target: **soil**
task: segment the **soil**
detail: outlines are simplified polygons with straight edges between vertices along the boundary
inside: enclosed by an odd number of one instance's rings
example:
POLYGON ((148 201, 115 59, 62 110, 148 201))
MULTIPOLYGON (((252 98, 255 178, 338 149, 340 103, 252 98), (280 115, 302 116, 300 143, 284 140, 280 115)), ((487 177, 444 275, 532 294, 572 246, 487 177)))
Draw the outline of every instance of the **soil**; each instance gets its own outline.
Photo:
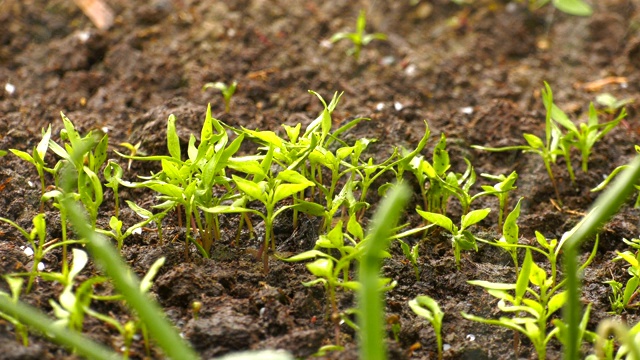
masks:
MULTIPOLYGON (((348 139, 377 138, 371 156, 383 160, 394 146, 414 147, 423 133, 425 119, 433 132, 424 155, 430 154, 440 133, 446 134, 454 171, 464 171, 466 157, 479 173, 507 174, 516 169, 519 176, 512 199, 524 196, 520 225, 523 242, 534 242, 534 230, 555 239, 576 224, 598 195, 589 191, 617 166, 630 160, 640 139, 640 3, 636 0, 594 0, 595 15, 584 18, 565 15, 548 6, 531 13, 524 4, 504 1, 477 1, 463 8, 450 1, 345 1, 241 0, 228 2, 195 0, 107 1, 117 15, 113 28, 99 32, 72 1, 6 0, 0 4, 0 149, 31 150, 41 138, 41 129, 51 123, 58 143, 62 110, 82 133, 101 128, 110 135, 110 156, 126 168, 126 161, 114 153, 122 142, 141 143, 140 150, 148 154, 167 154, 165 132, 168 114, 176 114, 179 134, 185 145, 190 133, 199 134, 207 104, 211 103, 214 116, 233 126, 284 132, 280 124, 308 124, 323 109, 309 88, 329 99, 336 90, 345 92, 333 116, 336 124, 361 116, 371 118, 347 133, 348 139), (521 144, 523 131, 543 136, 545 112, 539 93, 545 79, 552 85, 556 102, 574 119, 585 119, 590 101, 606 91, 621 99, 632 98, 626 121, 596 145, 586 174, 576 168, 577 182, 572 186, 563 159, 553 166, 564 206, 553 205, 554 190, 538 156, 516 152, 490 153, 471 149, 471 145, 501 146, 521 144), (359 62, 346 55, 347 41, 331 44, 327 41, 337 31, 352 31, 360 9, 367 9, 368 31, 386 33, 388 41, 375 41, 364 48, 359 62), (208 82, 236 80, 240 83, 227 115, 219 92, 201 89, 208 82), (614 76, 627 79, 594 87, 591 82, 614 76)), ((322 286, 304 287, 301 282, 313 279, 304 266, 271 259, 271 270, 266 276, 255 256, 259 244, 245 232, 239 244, 233 246, 237 216, 223 217, 223 239, 215 244, 212 259, 201 259, 194 247, 186 260, 180 239, 161 246, 153 228, 126 240, 122 256, 142 276, 158 257, 167 257, 151 291, 170 319, 204 359, 239 350, 271 348, 286 349, 299 358, 308 358, 324 345, 335 343, 333 324, 326 316, 328 306, 322 286), (194 300, 203 304, 197 320, 190 309, 194 300)), ((431 359, 436 357, 436 339, 429 323, 413 315, 406 302, 420 294, 434 297, 445 313, 443 331, 446 359, 535 359, 532 345, 525 338, 516 354, 511 331, 465 320, 460 311, 497 318, 496 300, 467 280, 514 281, 510 257, 496 247, 480 244, 478 252, 464 252, 460 271, 456 267, 449 240, 440 233, 420 242, 420 280, 396 243, 391 246, 392 258, 384 261, 383 274, 398 281, 397 287, 386 294, 387 317, 402 324, 396 341, 389 328, 388 346, 391 359, 431 359)), ((594 330, 600 320, 610 316, 608 279, 624 282, 629 278, 623 262, 612 262, 616 252, 629 248, 620 240, 638 237, 639 215, 632 198, 602 231, 597 257, 584 274, 583 300, 593 304, 589 329, 594 330)), ((40 188, 37 172, 31 165, 10 154, 0 159, 0 215, 30 230, 32 217, 38 212, 40 188)), ((29 347, 21 347, 10 324, 0 320, 0 359, 56 359, 77 357, 32 333, 29 347)), ((282 252, 297 253, 313 248, 318 222, 308 218, 295 230, 286 214, 276 225, 276 238, 282 252)), ((0 227, 0 263, 3 274, 30 269, 29 257, 20 249, 26 242, 16 230, 2 223, 0 227)), ((57 299, 61 285, 41 280, 21 299, 54 316, 48 299, 57 299)), ((115 329, 89 317, 83 331, 96 340, 119 350, 123 342, 115 329)), ((481 238, 498 238, 496 201, 486 199, 473 206, 494 208, 491 215, 474 230, 481 238)), ((357 359, 355 333, 343 324, 341 339, 347 349, 326 354, 325 359, 357 359)), ((131 316, 120 303, 95 301, 91 306, 124 322, 131 316)), ((156 201, 152 192, 122 188, 120 196, 148 208, 156 201)), ((159 169, 157 163, 135 161, 124 177, 131 180, 159 169)), ((48 240, 59 238, 60 228, 56 210, 47 205, 48 240)), ((106 228, 113 211, 113 194, 108 189, 98 223, 106 228)), ((163 222, 167 238, 179 237, 178 218, 172 213, 163 222)), ((53 251, 45 258, 46 272, 61 268, 61 253, 53 251)), ((343 311, 355 305, 353 293, 339 292, 339 306, 343 311)), ((144 344, 138 337, 132 347, 132 358, 145 358, 144 344)), ((554 339, 548 347, 548 359, 560 358, 561 345, 554 339)), ((127 227, 138 220, 130 210, 120 215, 127 227)), ((632 325, 638 320, 637 310, 629 310, 624 317, 632 325)), ((92 265, 81 274, 81 281, 98 272, 92 265)), ((163 358, 159 349, 153 345, 151 358, 163 358)), ((419 219, 409 216, 413 226, 421 225, 419 219)), ((48 165, 58 160, 49 153, 48 165)), ((406 240, 412 244, 421 241, 418 237, 406 240)), ((415 195, 411 208, 419 203, 415 195)))

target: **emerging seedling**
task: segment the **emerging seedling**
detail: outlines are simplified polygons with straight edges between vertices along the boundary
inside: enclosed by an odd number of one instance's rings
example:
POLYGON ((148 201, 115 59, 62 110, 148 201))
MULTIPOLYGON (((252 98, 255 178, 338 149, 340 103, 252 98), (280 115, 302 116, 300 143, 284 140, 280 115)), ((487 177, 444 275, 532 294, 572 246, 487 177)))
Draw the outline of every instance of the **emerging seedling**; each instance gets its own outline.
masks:
MULTIPOLYGON (((0 291, 0 297, 4 297, 9 298, 14 304, 18 303, 24 280, 20 278, 9 275, 5 275, 4 278, 8 283, 11 294, 0 291)), ((10 323, 14 326, 17 339, 21 342, 23 346, 27 347, 29 343, 28 338, 28 331, 27 327, 23 324, 16 318, 2 312, 0 312, 0 318, 4 319, 10 323)))
POLYGON ((461 219, 461 226, 459 227, 453 224, 452 220, 446 216, 441 214, 424 211, 417 209, 418 214, 428 221, 444 229, 452 235, 452 245, 454 249, 454 253, 456 262, 456 266, 460 269, 461 250, 469 250, 474 249, 477 251, 476 237, 467 229, 471 226, 483 220, 489 213, 492 209, 486 208, 485 209, 475 210, 463 215, 461 219))
POLYGON ((528 6, 531 11, 534 11, 542 7, 550 2, 552 3, 554 7, 561 11, 571 15, 580 16, 589 16, 593 13, 593 9, 589 4, 582 0, 528 0, 528 6))
POLYGON ((357 20, 356 31, 352 33, 340 32, 333 35, 330 40, 332 42, 336 42, 345 39, 352 41, 353 47, 347 51, 349 55, 353 55, 356 61, 358 61, 362 47, 367 45, 374 40, 386 40, 387 36, 382 33, 377 33, 369 34, 365 33, 366 19, 365 11, 362 9, 357 20))
MULTIPOLYGON (((44 159, 48 148, 51 135, 51 126, 50 124, 45 132, 43 129, 43 137, 36 147, 33 148, 32 155, 16 149, 10 149, 11 152, 22 159, 29 162, 35 166, 41 181, 41 192, 44 196, 46 186, 45 183, 44 172, 52 170, 47 168, 44 159)), ((44 200, 41 200, 40 205, 40 212, 44 212, 44 200)))
POLYGON ((223 82, 208 83, 203 86, 203 91, 210 88, 214 88, 220 90, 223 96, 225 107, 225 113, 229 113, 230 109, 230 105, 231 99, 235 92, 237 87, 237 82, 235 81, 229 85, 228 85, 223 82))
POLYGON ((415 314, 428 320, 433 326, 436 338, 438 349, 438 359, 442 360, 443 354, 443 343, 441 333, 442 325, 444 314, 435 300, 429 296, 421 295, 409 301, 409 306, 415 314))

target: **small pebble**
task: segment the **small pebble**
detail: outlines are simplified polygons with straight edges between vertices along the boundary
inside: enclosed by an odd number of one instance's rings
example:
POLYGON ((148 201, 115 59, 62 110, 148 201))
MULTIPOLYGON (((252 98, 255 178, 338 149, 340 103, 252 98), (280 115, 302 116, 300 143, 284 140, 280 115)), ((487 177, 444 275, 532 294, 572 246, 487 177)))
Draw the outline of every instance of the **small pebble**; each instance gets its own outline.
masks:
POLYGON ((473 114, 474 110, 473 107, 469 106, 468 107, 464 107, 460 109, 461 112, 465 114, 469 115, 473 114))
POLYGON ((471 341, 475 341, 475 337, 476 339, 475 335, 471 334, 467 334, 466 336, 466 340, 471 341))
POLYGON ((5 90, 9 95, 13 95, 16 89, 16 88, 13 84, 9 83, 6 83, 5 86, 5 90))
POLYGON ((30 247, 25 247, 23 250, 24 253, 28 256, 33 256, 34 252, 30 247))
POLYGON ((399 102, 395 102, 394 105, 394 107, 396 111, 400 111, 402 110, 404 106, 399 102))
POLYGON ((381 102, 376 105, 376 109, 377 111, 381 111, 385 108, 385 104, 381 102))

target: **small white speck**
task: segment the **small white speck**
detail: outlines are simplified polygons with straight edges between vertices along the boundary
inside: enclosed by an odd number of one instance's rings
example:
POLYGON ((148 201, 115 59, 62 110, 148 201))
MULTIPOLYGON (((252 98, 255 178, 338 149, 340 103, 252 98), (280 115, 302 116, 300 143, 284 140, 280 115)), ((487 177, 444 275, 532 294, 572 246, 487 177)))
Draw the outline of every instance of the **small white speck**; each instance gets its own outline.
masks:
POLYGON ((34 252, 30 247, 25 247, 23 250, 24 253, 28 256, 33 256, 34 252))
POLYGON ((90 33, 88 31, 84 31, 77 33, 77 35, 76 35, 79 40, 84 43, 85 42, 90 39, 90 33))
POLYGON ((266 308, 264 307, 262 307, 259 311, 259 313, 260 317, 264 316, 265 312, 266 312, 266 308))
POLYGON ((376 105, 376 109, 377 111, 381 111, 385 108, 385 104, 381 102, 376 105))
POLYGON ((518 9, 518 5, 513 2, 511 2, 507 4, 506 8, 505 8, 508 13, 513 13, 517 11, 518 9))
POLYGON ((105 134, 109 132, 110 129, 106 126, 103 126, 101 129, 105 134))
POLYGON ((469 115, 473 114, 474 110, 473 107, 469 106, 468 106, 460 109, 461 112, 465 114, 469 115))
POLYGON ((417 66, 414 64, 410 64, 404 69, 405 73, 407 76, 411 76, 415 75, 415 74, 417 70, 417 66))
POLYGON ((232 28, 229 28, 227 31, 227 36, 230 37, 234 37, 236 34, 236 30, 232 28))
POLYGON ((395 57, 391 56, 386 56, 382 58, 381 63, 382 65, 387 66, 392 65, 395 61, 395 57))
POLYGON ((467 334, 466 336, 466 340, 471 341, 475 341, 475 337, 476 339, 475 335, 471 334, 467 334))
POLYGON ((120 349, 121 352, 123 352, 127 349, 126 348, 125 346, 121 346, 120 349))
POLYGON ((142 228, 137 228, 133 230, 132 234, 136 234, 138 235, 142 234, 142 228))
POLYGON ((443 351, 448 351, 451 347, 451 345, 449 344, 444 344, 443 347, 443 351))
POLYGON ((30 187, 34 187, 34 183, 31 181, 27 181, 27 183, 30 187))
POLYGON ((625 89, 629 88, 628 87, 628 83, 624 82, 622 83, 620 83, 620 88, 625 89))
POLYGON ((180 332, 179 335, 181 338, 185 338, 185 336, 183 332, 180 332))
POLYGON ((325 39, 320 42, 320 46, 324 48, 328 49, 332 48, 333 43, 329 40, 327 39, 325 39))
POLYGON ((16 88, 13 84, 9 83, 6 83, 5 86, 5 90, 9 95, 13 95, 14 91, 15 93, 16 88))
POLYGON ((401 111, 403 108, 404 107, 402 103, 398 102, 395 102, 394 105, 395 110, 397 111, 401 111))
POLYGON ((45 264, 43 262, 39 262, 37 266, 38 271, 43 271, 45 268, 45 264))
POLYGON ((136 334, 133 336, 133 340, 138 341, 141 339, 141 335, 140 334, 136 334))

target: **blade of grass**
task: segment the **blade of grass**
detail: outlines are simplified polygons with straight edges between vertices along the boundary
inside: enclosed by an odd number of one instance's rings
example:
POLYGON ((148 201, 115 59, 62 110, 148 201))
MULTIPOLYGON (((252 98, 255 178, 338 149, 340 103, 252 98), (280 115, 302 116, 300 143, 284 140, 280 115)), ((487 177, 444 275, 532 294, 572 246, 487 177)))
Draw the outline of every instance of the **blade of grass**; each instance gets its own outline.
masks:
POLYGON ((13 303, 10 297, 6 296, 0 296, 0 311, 9 315, 14 318, 18 319, 21 323, 44 334, 53 341, 65 346, 79 354, 87 358, 99 360, 108 360, 121 359, 121 357, 113 351, 75 331, 72 331, 65 327, 55 325, 53 321, 49 319, 47 315, 21 302, 13 303))
POLYGON ((629 168, 620 175, 616 180, 597 200, 583 220, 571 232, 568 236, 563 247, 567 290, 568 290, 568 298, 563 310, 565 321, 568 327, 568 345, 565 349, 565 359, 577 359, 579 347, 578 330, 582 315, 582 307, 580 301, 580 285, 577 255, 577 251, 581 243, 589 236, 595 233, 620 207, 628 198, 640 176, 640 157, 636 157, 630 164, 629 168))
POLYGON ((361 330, 360 359, 373 360, 386 360, 386 352, 383 335, 383 304, 380 294, 379 286, 380 256, 381 252, 385 250, 389 242, 389 238, 401 211, 409 200, 410 192, 407 185, 401 183, 396 185, 386 198, 382 202, 374 217, 369 242, 365 250, 360 267, 360 281, 362 285, 359 298, 361 314, 359 321, 361 330))

